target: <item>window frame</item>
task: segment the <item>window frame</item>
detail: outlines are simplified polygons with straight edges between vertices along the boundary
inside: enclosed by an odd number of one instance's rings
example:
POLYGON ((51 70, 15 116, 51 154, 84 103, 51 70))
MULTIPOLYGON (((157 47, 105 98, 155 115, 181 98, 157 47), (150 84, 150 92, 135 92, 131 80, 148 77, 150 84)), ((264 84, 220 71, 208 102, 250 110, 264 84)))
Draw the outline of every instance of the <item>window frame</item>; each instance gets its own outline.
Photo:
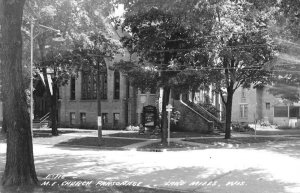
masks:
POLYGON ((76 112, 70 112, 70 123, 71 127, 72 125, 76 125, 76 112), (74 114, 74 120, 73 118, 72 114, 73 116, 74 114), (73 121, 74 121, 74 122, 73 123, 73 121))
POLYGON ((240 118, 245 119, 247 119, 249 114, 249 107, 247 103, 243 103, 245 104, 240 104, 239 107, 240 110, 239 111, 240 118))
POLYGON ((116 100, 120 99, 120 72, 116 70, 114 72, 114 94, 113 98, 116 100))
POLYGON ((76 81, 75 77, 71 77, 70 82, 70 100, 76 100, 76 81))

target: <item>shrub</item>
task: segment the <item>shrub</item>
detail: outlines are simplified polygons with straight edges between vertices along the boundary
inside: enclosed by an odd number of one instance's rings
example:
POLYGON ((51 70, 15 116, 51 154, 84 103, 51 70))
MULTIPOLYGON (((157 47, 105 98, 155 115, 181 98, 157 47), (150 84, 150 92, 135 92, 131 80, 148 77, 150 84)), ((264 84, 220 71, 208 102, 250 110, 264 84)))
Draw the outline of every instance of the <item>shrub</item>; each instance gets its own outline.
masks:
POLYGON ((253 131, 255 130, 246 123, 232 123, 232 130, 238 132, 244 132, 253 131))
POLYGON ((287 130, 296 129, 300 129, 300 126, 293 127, 286 125, 282 126, 279 126, 275 128, 281 130, 287 130))

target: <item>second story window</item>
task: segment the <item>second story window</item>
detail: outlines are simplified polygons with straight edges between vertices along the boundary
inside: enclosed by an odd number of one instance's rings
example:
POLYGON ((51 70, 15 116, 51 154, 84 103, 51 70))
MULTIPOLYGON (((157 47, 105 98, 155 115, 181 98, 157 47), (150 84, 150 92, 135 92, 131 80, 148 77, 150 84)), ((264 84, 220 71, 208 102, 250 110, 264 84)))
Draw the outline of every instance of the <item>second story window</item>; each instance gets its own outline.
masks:
POLYGON ((97 98, 97 92, 96 75, 91 71, 82 71, 82 100, 93 100, 97 98))
POLYGON ((242 88, 241 95, 241 102, 246 102, 246 93, 244 88, 242 88))
POLYGON ((102 75, 101 82, 101 98, 103 99, 107 99, 107 72, 106 72, 102 75))
POLYGON ((119 71, 115 71, 114 74, 114 99, 120 99, 120 75, 119 71))
POLYGON ((240 118, 247 118, 248 116, 248 104, 241 104, 240 107, 240 118))
POLYGON ((268 101, 266 104, 266 110, 270 110, 270 103, 268 101))
POLYGON ((75 92, 76 94, 75 89, 75 77, 71 77, 70 84, 70 100, 75 100, 76 99, 75 96, 75 92))

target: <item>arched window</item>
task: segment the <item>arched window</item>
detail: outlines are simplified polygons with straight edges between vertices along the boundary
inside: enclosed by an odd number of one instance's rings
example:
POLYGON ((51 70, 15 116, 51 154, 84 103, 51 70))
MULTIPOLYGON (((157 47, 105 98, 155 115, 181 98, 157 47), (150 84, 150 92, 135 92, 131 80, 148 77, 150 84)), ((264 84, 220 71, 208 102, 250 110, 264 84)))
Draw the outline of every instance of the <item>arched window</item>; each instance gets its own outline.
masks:
POLYGON ((107 70, 106 70, 102 73, 101 78, 101 98, 103 99, 107 99, 107 70))
POLYGON ((83 70, 82 73, 82 100, 93 100, 97 98, 97 94, 96 73, 94 73, 90 70, 83 70))
POLYGON ((114 73, 114 99, 120 99, 120 75, 119 71, 116 70, 114 73))

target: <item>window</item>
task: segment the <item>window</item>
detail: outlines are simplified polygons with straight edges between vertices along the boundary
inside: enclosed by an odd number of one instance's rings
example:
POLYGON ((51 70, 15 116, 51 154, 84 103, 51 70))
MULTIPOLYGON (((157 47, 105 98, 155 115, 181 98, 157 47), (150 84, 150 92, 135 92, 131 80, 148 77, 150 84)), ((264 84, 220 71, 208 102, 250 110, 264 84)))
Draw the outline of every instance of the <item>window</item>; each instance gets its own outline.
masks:
POLYGON ((127 77, 126 91, 126 97, 127 99, 130 98, 130 83, 127 77))
POLYGON ((75 117, 75 112, 70 112, 70 125, 75 125, 76 115, 75 117))
POLYGON ((108 113, 102 113, 102 123, 103 125, 108 123, 108 113))
POLYGON ((270 110, 270 103, 266 103, 266 110, 270 110))
POLYGON ((84 71, 83 69, 82 74, 82 99, 85 100, 93 100, 97 98, 97 91, 96 76, 92 71, 88 70, 84 71))
POLYGON ((242 88, 241 95, 241 102, 246 102, 246 93, 244 88, 242 88))
POLYGON ((274 106, 274 117, 288 117, 288 106, 274 106))
POLYGON ((75 100, 75 77, 71 77, 70 86, 70 100, 75 100))
POLYGON ((289 111, 289 116, 294 118, 299 117, 299 106, 290 106, 289 111))
POLYGON ((115 113, 113 114, 114 126, 118 125, 120 118, 120 114, 119 113, 115 113))
POLYGON ((247 118, 248 116, 248 104, 241 104, 240 107, 240 117, 243 118, 247 118))
POLYGON ((86 113, 80 113, 80 123, 81 125, 85 125, 86 121, 86 113))
POLYGON ((107 99, 107 71, 104 71, 106 72, 102 75, 101 82, 101 98, 103 99, 107 99))
POLYGON ((120 99, 120 75, 119 71, 115 71, 114 74, 114 99, 120 99))

